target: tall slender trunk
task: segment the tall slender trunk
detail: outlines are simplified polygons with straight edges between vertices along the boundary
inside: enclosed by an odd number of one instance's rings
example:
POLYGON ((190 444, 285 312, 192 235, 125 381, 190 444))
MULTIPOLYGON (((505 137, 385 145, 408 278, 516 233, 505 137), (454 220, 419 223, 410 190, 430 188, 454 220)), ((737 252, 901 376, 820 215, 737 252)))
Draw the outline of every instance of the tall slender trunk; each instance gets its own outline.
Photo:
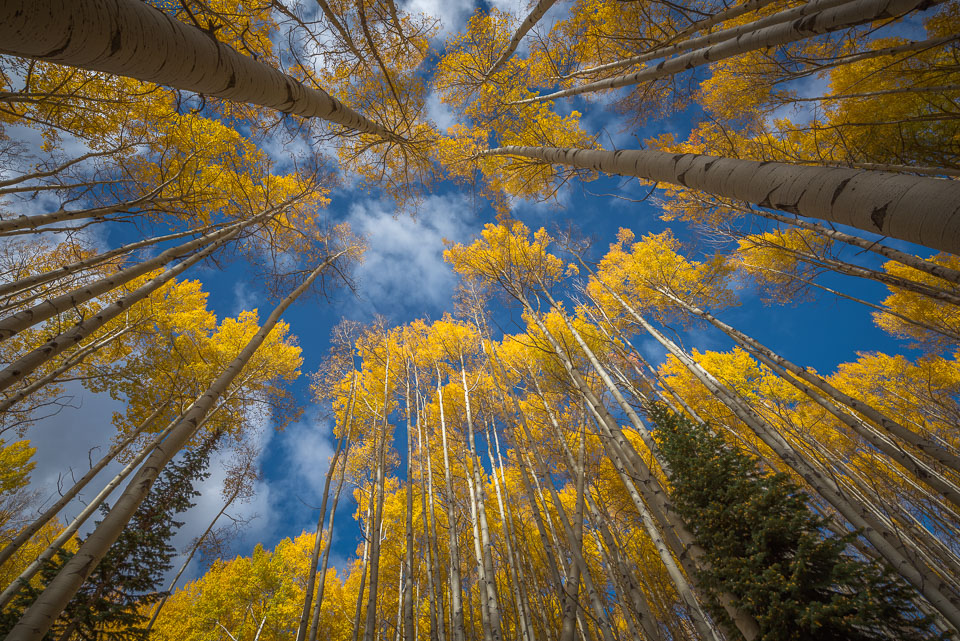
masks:
POLYGON ((518 572, 517 563, 513 545, 513 535, 512 520, 508 517, 501 488, 500 477, 502 470, 498 473, 498 467, 493 455, 493 445, 490 438, 489 432, 492 427, 488 425, 485 433, 487 448, 497 501, 505 546, 508 569, 510 573, 510 585, 515 607, 517 614, 517 626, 520 630, 521 640, 526 641, 536 641, 530 622, 530 617, 525 597, 520 593, 522 585, 518 572))
POLYGON ((460 358, 462 386, 463 385, 468 448, 471 455, 470 463, 475 489, 475 497, 482 556, 482 573, 483 589, 481 597, 488 611, 490 634, 493 641, 500 641, 502 637, 502 625, 495 580, 496 576, 493 563, 491 538, 486 513, 485 500, 479 462, 475 444, 475 435, 469 391, 467 387, 466 371, 462 352, 460 358))
POLYGON ((73 309, 101 295, 119 288, 136 278, 160 268, 195 251, 219 240, 234 236, 243 228, 274 215, 276 211, 272 209, 256 216, 249 220, 220 229, 178 246, 166 249, 155 257, 144 261, 79 288, 43 302, 29 309, 18 312, 0 320, 0 341, 10 338, 19 332, 34 326, 59 314, 73 309))
MULTIPOLYGON (((644 470, 644 477, 652 481, 643 485, 647 497, 654 491, 660 500, 659 518, 655 518, 637 494, 635 503, 647 533, 653 541, 670 576, 687 607, 700 635, 706 638, 720 639, 720 635, 701 606, 689 582, 674 559, 656 523, 660 521, 666 528, 668 524, 665 519, 670 511, 662 490, 649 470, 644 470)), ((624 439, 618 424, 589 388, 564 351, 561 345, 534 311, 529 302, 524 299, 524 305, 533 321, 545 336, 576 387, 598 418, 598 425, 603 425, 607 432, 608 439, 601 439, 609 451, 613 446, 613 438, 624 439)), ((630 418, 639 434, 656 457, 657 447, 636 414, 620 393, 585 342, 565 316, 561 314, 565 324, 603 381, 630 418)), ((733 600, 726 596, 722 603, 745 638, 752 639, 758 635, 759 627, 753 618, 733 607, 733 600)), ((624 447, 616 458, 629 458, 631 463, 645 466, 639 456, 627 454, 633 449, 624 447)), ((634 484, 619 465, 618 472, 628 489, 634 484)), ((677 516, 674 520, 674 531, 683 531, 676 526, 683 522, 677 516)), ((686 552, 690 552, 693 546, 687 546, 686 552)))
POLYGON ((956 507, 960 507, 960 487, 868 424, 838 407, 832 400, 860 412, 872 421, 954 471, 960 472, 960 458, 908 429, 896 421, 882 414, 870 406, 842 392, 815 374, 777 354, 759 342, 718 319, 708 312, 671 295, 666 294, 692 315, 706 320, 729 336, 737 344, 770 368, 782 378, 809 397, 850 428, 867 442, 909 470, 916 478, 939 492, 956 507))
POLYGON ((665 46, 658 47, 642 54, 610 63, 578 71, 569 77, 586 76, 622 67, 638 65, 652 60, 734 39, 763 28, 809 16, 817 12, 844 4, 851 0, 813 0, 792 9, 784 10, 748 23, 728 28, 665 46))
MULTIPOLYGON (((737 33, 722 41, 666 60, 656 65, 630 74, 589 83, 529 99, 518 101, 519 104, 548 100, 627 86, 671 76, 695 67, 714 63, 740 54, 806 39, 818 35, 886 18, 897 17, 929 4, 924 0, 851 0, 809 15, 767 26, 755 24, 755 28, 744 33, 737 33)), ((710 36, 704 36, 704 43, 710 42, 710 36)))
POLYGON ((386 361, 385 366, 383 390, 383 421, 378 435, 374 429, 376 465, 376 483, 375 492, 376 500, 373 521, 373 531, 377 535, 372 539, 370 559, 370 580, 366 618, 364 628, 364 641, 373 641, 376 633, 377 617, 377 601, 379 582, 380 552, 381 537, 379 533, 382 529, 385 494, 385 472, 389 403, 390 347, 385 335, 384 340, 385 357, 386 361))
POLYGON ((406 581, 403 588, 403 628, 405 641, 415 641, 413 579, 414 557, 413 496, 414 492, 413 471, 413 435, 409 363, 408 359, 405 381, 405 392, 407 449, 406 478, 407 483, 406 498, 405 543, 405 561, 407 569, 406 581))
POLYGON ((369 559, 369 553, 371 541, 371 537, 375 536, 379 537, 379 532, 374 534, 372 526, 372 516, 374 495, 373 482, 371 482, 371 490, 366 512, 363 531, 364 545, 361 560, 361 576, 360 583, 358 588, 352 633, 350 637, 351 641, 357 641, 360 633, 360 624, 362 616, 364 599, 363 598, 367 575, 369 559))
MULTIPOLYGON (((583 585, 601 635, 605 641, 613 641, 612 630, 612 625, 607 614, 607 610, 596 587, 582 552, 582 540, 571 523, 553 482, 546 484, 551 496, 552 501, 565 537, 569 544, 569 551, 572 558, 572 565, 577 567, 575 571, 572 567, 569 574, 571 583, 578 572, 583 585)), ((546 467, 536 447, 530 447, 530 453, 540 475, 546 475, 546 467)), ((528 444, 533 445, 532 434, 526 433, 528 444)), ((524 451, 524 456, 529 456, 528 452, 524 451)), ((571 586, 570 592, 574 591, 571 586)))
POLYGON ((19 359, 0 372, 0 390, 6 389, 27 376, 58 353, 79 342, 114 318, 125 312, 133 305, 146 298, 186 270, 211 254, 217 249, 231 240, 238 234, 240 230, 234 230, 231 234, 219 239, 172 267, 169 267, 160 274, 127 295, 107 305, 90 317, 82 320, 68 330, 56 336, 19 359))
POLYGON ((427 452, 427 462, 429 466, 429 444, 424 448, 424 435, 421 426, 421 399, 418 375, 414 369, 416 393, 417 411, 418 458, 421 483, 421 501, 422 515, 426 552, 427 581, 429 608, 431 625, 430 632, 431 641, 444 641, 444 609, 439 599, 439 582, 435 580, 436 565, 440 562, 434 554, 436 535, 433 526, 433 493, 432 474, 424 468, 425 448, 427 452), (427 501, 429 495, 430 501, 429 508, 427 501))
MULTIPOLYGON (((322 544, 327 503, 329 496, 330 485, 338 464, 340 455, 343 450, 345 443, 349 447, 348 440, 349 436, 348 432, 344 431, 336 446, 334 454, 330 461, 328 470, 325 476, 324 485, 313 551, 311 557, 310 564, 306 577, 306 583, 304 601, 298 626, 296 641, 304 641, 308 633, 309 621, 314 593, 314 587, 317 580, 316 576, 322 544)), ((357 380, 356 371, 352 377, 351 390, 344 417, 343 429, 349 429, 352 418, 353 406, 355 399, 357 380)))
MULTIPOLYGON (((311 620, 307 635, 307 641, 317 641, 319 630, 319 621, 323 602, 327 569, 332 546, 332 542, 336 512, 346 475, 346 460, 341 466, 341 468, 337 487, 334 494, 326 534, 326 541, 320 566, 318 582, 311 620)), ((348 419, 346 444, 349 449, 353 432, 353 404, 352 402, 348 419)))
POLYGON ((243 55, 204 31, 186 24, 150 5, 132 0, 101 0, 79 3, 50 0, 19 0, 3 4, 0 15, 0 52, 129 77, 241 103, 249 103, 308 118, 318 117, 351 129, 392 139, 390 132, 341 103, 321 89, 314 89, 264 63, 243 55))
POLYGON ((0 285, 0 296, 13 296, 49 282, 67 277, 85 270, 105 264, 115 258, 126 255, 143 248, 211 230, 216 226, 211 224, 199 228, 162 236, 153 237, 130 243, 114 249, 65 265, 60 266, 56 269, 26 277, 0 285))
POLYGON ((820 471, 795 449, 742 399, 695 362, 687 353, 658 331, 630 307, 626 310, 646 331, 680 361, 689 371, 727 406, 756 436, 776 453, 784 463, 802 477, 814 490, 855 528, 863 531, 863 535, 899 574, 916 588, 947 621, 956 628, 960 628, 960 599, 942 588, 946 587, 943 581, 925 565, 917 561, 898 534, 879 519, 867 505, 859 505, 847 498, 835 480, 820 471))
POLYGON ((960 253, 960 181, 856 169, 801 166, 772 162, 760 162, 694 154, 674 154, 653 150, 622 150, 616 151, 539 147, 503 147, 482 152, 478 155, 511 155, 620 175, 632 176, 689 188, 762 206, 837 223, 954 253, 960 253))
POLYGON ((66 544, 86 521, 100 506, 109 496, 163 440, 172 430, 175 424, 171 423, 168 427, 142 449, 127 465, 122 468, 57 536, 17 578, 8 585, 0 595, 0 608, 4 608, 19 591, 43 566, 48 561, 54 558, 56 552, 66 544))
POLYGON ((284 312, 313 282, 337 256, 332 256, 323 261, 299 286, 277 305, 257 332, 242 350, 200 397, 174 425, 166 439, 153 450, 110 511, 25 613, 11 631, 11 638, 27 641, 39 641, 63 610, 121 533, 128 522, 148 494, 158 475, 168 462, 179 452, 194 434, 217 400, 229 387, 265 340, 284 312))
POLYGON ((960 271, 955 270, 912 254, 898 250, 878 241, 873 241, 839 231, 817 223, 803 220, 797 217, 786 216, 762 209, 752 209, 748 212, 765 218, 815 232, 827 238, 870 251, 889 259, 931 275, 960 285, 960 271))
MULTIPOLYGON (((0 414, 4 413, 17 403, 28 397, 35 392, 54 382, 62 375, 80 364, 88 357, 96 353, 111 343, 134 329, 135 325, 128 325, 101 338, 69 354, 64 358, 62 363, 26 386, 18 390, 0 402, 0 414)), ((8 428, 5 427, 0 430, 0 434, 8 428)), ((4 561, 0 560, 0 565, 4 561)))
POLYGON ((196 552, 213 529, 220 518, 239 496, 243 485, 238 483, 236 488, 228 497, 219 511, 210 522, 205 530, 196 540, 192 546, 186 558, 173 578, 168 585, 167 589, 162 598, 154 610, 149 622, 145 629, 145 633, 148 638, 161 611, 167 602, 182 575, 186 570, 193 558, 196 552))
MULTIPOLYGON (((0 566, 6 563, 15 552, 75 498, 79 492, 109 464, 116 456, 122 452, 144 432, 169 405, 169 399, 156 409, 127 436, 110 448, 106 454, 83 475, 71 488, 62 494, 60 498, 31 523, 22 529, 0 552, 0 566)), ((145 456, 148 447, 141 456, 145 456)))
POLYGON ((438 365, 437 370, 437 390, 439 409, 443 458, 444 462, 444 479, 445 483, 450 555, 450 571, 449 569, 451 599, 450 603, 451 615, 451 632, 453 641, 465 641, 464 618, 460 569, 460 558, 454 501, 455 494, 453 488, 446 425, 443 404, 442 374, 438 365))
POLYGON ((538 0, 531 11, 519 26, 509 42, 506 48, 484 73, 484 81, 496 73, 510 58, 516 50, 523 38, 536 24, 557 0, 538 0))

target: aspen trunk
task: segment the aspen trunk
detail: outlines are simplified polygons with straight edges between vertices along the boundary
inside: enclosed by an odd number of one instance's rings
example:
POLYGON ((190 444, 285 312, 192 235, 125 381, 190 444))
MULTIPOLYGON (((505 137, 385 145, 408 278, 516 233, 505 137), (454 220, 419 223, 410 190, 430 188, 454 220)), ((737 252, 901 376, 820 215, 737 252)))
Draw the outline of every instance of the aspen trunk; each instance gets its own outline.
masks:
POLYGON ((166 592, 154 610, 149 622, 145 629, 145 633, 148 637, 161 611, 171 595, 179 580, 189 565, 200 546, 213 529, 220 518, 233 503, 239 495, 243 485, 238 484, 237 488, 231 494, 224 503, 224 504, 208 525, 204 532, 198 537, 180 568, 169 584, 166 592))
POLYGON ((405 384, 406 425, 407 437, 407 452, 406 475, 407 484, 406 499, 405 542, 406 547, 405 560, 408 569, 406 581, 403 590, 403 628, 405 641, 415 641, 416 637, 414 619, 413 570, 414 565, 413 488, 413 438, 412 413, 410 389, 409 361, 408 361, 405 384))
POLYGON ((206 232, 214 228, 214 225, 206 225, 199 228, 177 233, 154 237, 130 243, 106 252, 63 266, 51 271, 22 278, 12 282, 0 285, 0 296, 15 295, 27 291, 40 285, 78 273, 84 270, 104 264, 116 257, 126 255, 143 248, 195 234, 206 232))
POLYGON ((52 559, 56 553, 79 529, 109 496, 163 440, 173 429, 174 424, 170 424, 165 430, 149 443, 116 475, 101 490, 70 523, 24 571, 0 594, 0 608, 5 608, 21 588, 42 568, 44 563, 52 559))
MULTIPOLYGON (((88 357, 134 329, 134 326, 128 326, 122 329, 111 333, 101 339, 83 347, 65 357, 62 363, 30 384, 18 390, 0 402, 0 415, 16 404, 40 389, 56 381, 58 377, 80 364, 88 357)), ((0 428, 0 433, 9 428, 0 428)), ((0 565, 4 562, 0 559, 0 565)))
POLYGON ((451 599, 450 603, 451 617, 451 634, 453 641, 465 641, 464 618, 460 569, 460 554, 457 536, 456 517, 454 510, 454 495, 443 403, 442 376, 438 366, 437 371, 437 389, 440 419, 442 448, 444 463, 444 477, 447 500, 446 505, 448 524, 450 563, 449 571, 451 599))
MULTIPOLYGON (((341 467, 338 484, 333 497, 329 521, 327 525, 326 545, 324 549, 319 571, 319 578, 317 583, 316 596, 310 624, 307 635, 307 641, 317 641, 319 630, 319 621, 323 602, 326 576, 330 553, 332 548, 332 541, 336 512, 346 475, 346 462, 341 467)), ((347 430, 347 446, 350 446, 353 430, 352 412, 353 406, 351 402, 351 410, 347 430)))
POLYGON ((881 19, 898 17, 919 8, 929 6, 927 0, 851 0, 804 17, 732 35, 726 40, 663 61, 657 65, 634 73, 598 81, 517 102, 518 105, 622 87, 671 76, 695 67, 710 64, 744 53, 790 43, 826 33, 881 19))
POLYGON ((829 504, 855 528, 863 531, 863 535, 901 576, 914 586, 948 622, 956 628, 960 627, 960 599, 941 588, 946 586, 930 569, 917 561, 896 532, 880 521, 868 507, 851 502, 833 479, 823 474, 795 449, 745 402, 701 367, 687 354, 653 327, 627 305, 627 310, 648 333, 671 353, 736 415, 756 436, 776 453, 786 465, 796 472, 829 504))
POLYGON ((484 74, 484 81, 496 73, 510 58, 516 50, 523 38, 536 24, 557 0, 538 0, 535 6, 520 25, 503 52, 484 74))
POLYGON ((803 229, 814 231, 828 238, 870 251, 907 266, 954 283, 960 284, 960 271, 949 268, 888 246, 876 241, 872 241, 849 234, 815 223, 792 217, 785 216, 764 210, 752 210, 749 212, 757 215, 803 229))
POLYGON ((488 455, 502 527, 506 551, 507 563, 510 574, 510 586, 516 612, 518 626, 523 641, 535 641, 529 623, 529 616, 524 599, 520 593, 521 582, 517 570, 517 563, 513 547, 512 524, 507 515, 500 483, 500 476, 493 453, 493 446, 489 434, 490 426, 488 425, 485 433, 488 455))
MULTIPOLYGON (((655 519, 646 507, 641 508, 639 502, 637 506, 648 534, 657 546, 663 561, 681 596, 689 609, 695 625, 702 636, 709 638, 719 638, 719 634, 712 625, 688 582, 674 561, 669 549, 663 541, 655 519)), ((635 429, 665 472, 669 473, 669 468, 660 462, 657 446, 633 409, 626 401, 575 327, 561 314, 564 323, 591 364, 622 409, 628 416, 635 429)), ((529 303, 525 303, 528 312, 546 337, 570 376, 574 384, 604 423, 610 436, 620 431, 619 438, 624 438, 616 422, 607 419, 608 412, 589 390, 582 378, 565 355, 559 343, 535 313, 529 303)), ((759 635, 759 626, 753 617, 732 607, 732 598, 726 595, 724 604, 731 618, 746 639, 750 640, 759 635)), ((665 500, 660 511, 663 517, 668 510, 665 500)), ((621 456, 627 457, 628 448, 624 447, 621 456)), ((628 457, 639 463, 639 456, 628 457)), ((550 301, 556 308, 556 303, 551 297, 550 301)), ((652 478, 648 469, 645 476, 652 478)), ((661 496, 663 489, 657 488, 661 496)), ((626 482, 626 476, 621 477, 626 482)))
MULTIPOLYGON (((155 257, 79 288, 43 302, 29 309, 19 312, 0 320, 0 341, 7 339, 22 331, 62 313, 75 308, 103 294, 118 288, 136 278, 165 266, 170 263, 210 244, 236 235, 240 229, 249 223, 245 222, 219 230, 178 246, 165 250, 155 257)), ((253 218, 252 223, 274 213, 272 211, 253 218)))
POLYGON ((218 398, 224 393, 264 341, 283 313, 312 283, 337 256, 328 258, 309 275, 305 281, 276 306, 257 333, 205 392, 173 426, 167 438, 153 450, 110 511, 25 613, 10 633, 11 638, 27 641, 39 641, 63 610, 118 537, 139 506, 146 497, 162 469, 183 447, 196 432, 200 423, 207 415, 218 398))
POLYGON ((365 516, 363 532, 364 544, 361 563, 361 576, 360 583, 358 588, 352 633, 350 637, 351 641, 357 641, 359 636, 361 618, 364 600, 363 596, 366 583, 369 555, 370 544, 372 536, 379 536, 379 532, 374 535, 371 522, 373 507, 373 488, 371 484, 371 492, 365 516))
POLYGON ((351 129, 389 139, 395 138, 390 132, 344 105, 321 89, 313 89, 266 64, 240 54, 231 47, 218 41, 214 35, 181 22, 150 5, 132 0, 90 0, 80 3, 61 0, 17 0, 3 4, 0 16, 0 52, 128 77, 242 103, 249 103, 308 118, 318 117, 351 129))
POLYGON ((660 47, 636 56, 576 72, 573 76, 584 76, 622 67, 636 65, 678 53, 712 45, 746 35, 763 28, 802 18, 846 3, 852 0, 813 0, 792 9, 784 10, 749 23, 725 29, 667 46, 660 47))
POLYGON ((874 171, 826 167, 810 167, 771 162, 760 162, 693 154, 674 154, 652 150, 629 150, 611 151, 538 147, 504 147, 483 152, 479 155, 512 155, 614 174, 631 176, 682 186, 771 208, 841 224, 954 253, 960 253, 960 182, 874 171))
POLYGON ((27 526, 0 551, 0 566, 7 562, 15 552, 74 499, 81 490, 120 453, 126 449, 141 433, 150 426, 169 404, 168 400, 143 421, 125 438, 114 446, 95 464, 68 490, 52 505, 35 520, 27 526))
POLYGON ((81 321, 65 332, 53 338, 43 345, 33 350, 16 361, 0 372, 0 390, 6 389, 18 381, 23 379, 44 363, 70 346, 79 342, 111 320, 127 310, 133 305, 144 299, 193 265, 199 262, 236 236, 240 230, 235 230, 229 235, 219 239, 174 266, 169 268, 132 292, 104 307, 94 315, 81 321))
POLYGON ((476 450, 472 412, 462 352, 460 360, 466 419, 468 448, 471 455, 470 464, 476 496, 477 521, 480 535, 483 589, 482 598, 486 605, 491 638, 495 641, 502 640, 502 626, 495 580, 495 573, 492 555, 492 548, 486 511, 482 479, 480 475, 479 460, 476 450))
POLYGON ((376 484, 375 491, 376 501, 373 519, 373 532, 377 535, 372 539, 370 559, 368 602, 364 627, 364 641, 374 641, 377 621, 377 601, 379 582, 379 572, 381 533, 383 521, 383 509, 385 497, 385 460, 388 419, 388 401, 390 366, 390 349, 385 339, 384 346, 386 357, 383 391, 384 395, 383 406, 383 423, 378 437, 376 429, 374 429, 375 449, 377 459, 376 466, 376 484))
POLYGON ((61 222, 102 218, 115 213, 122 213, 141 205, 152 204, 165 204, 172 200, 158 197, 164 187, 177 178, 180 174, 163 183, 145 195, 111 205, 80 210, 60 210, 43 214, 29 215, 22 215, 6 220, 0 221, 0 236, 21 235, 37 232, 39 227, 61 222))
POLYGON ((939 492, 956 507, 960 507, 960 487, 892 441, 855 417, 837 407, 831 400, 860 412, 889 432, 901 438, 932 458, 960 473, 960 458, 939 447, 864 403, 842 392, 812 372, 795 364, 705 311, 669 294, 665 294, 692 315, 706 320, 732 338, 735 343, 757 358, 792 385, 803 392, 850 428, 867 442, 906 468, 918 479, 939 492), (826 396, 821 396, 814 389, 826 396))
MULTIPOLYGON (((547 483, 555 509, 566 539, 569 544, 569 549, 572 559, 572 564, 577 570, 572 569, 568 575, 572 579, 578 573, 583 584, 600 632, 605 641, 613 641, 612 628, 599 592, 594 583, 588 567, 582 553, 582 538, 578 536, 568 517, 553 483, 547 483)), ((530 447, 539 474, 545 474, 545 466, 536 448, 530 447)), ((526 433, 528 443, 533 444, 532 434, 526 433)), ((525 450, 524 457, 528 454, 525 450)), ((571 586, 570 592, 574 591, 571 586)))
POLYGON ((424 467, 424 437, 421 427, 421 401, 419 387, 419 381, 416 369, 414 369, 417 404, 417 418, 416 422, 418 439, 418 456, 421 485, 426 481, 427 485, 421 492, 421 501, 424 536, 426 540, 426 554, 428 598, 431 624, 430 633, 431 641, 443 641, 445 637, 443 628, 444 619, 442 603, 438 603, 439 583, 435 584, 435 577, 434 546, 437 538, 432 525, 433 507, 433 494, 432 475, 424 467), (430 496, 429 512, 427 500, 430 496))
MULTIPOLYGON (((316 580, 316 576, 323 539, 324 525, 331 481, 336 469, 340 455, 344 448, 345 442, 349 448, 348 440, 349 434, 345 431, 343 436, 339 439, 333 456, 330 461, 325 479, 313 551, 306 579, 304 602, 298 627, 296 641, 303 641, 307 636, 316 580)), ((350 425, 356 390, 356 373, 354 372, 351 389, 350 397, 346 411, 344 426, 350 425)))
MULTIPOLYGON (((951 291, 877 270, 791 248, 772 242, 763 240, 751 245, 751 248, 771 248, 777 251, 782 251, 808 264, 829 269, 845 275, 872 280, 889 286, 916 293, 947 304, 960 305, 960 296, 951 291)), ((746 242, 754 242, 748 238, 746 242)))

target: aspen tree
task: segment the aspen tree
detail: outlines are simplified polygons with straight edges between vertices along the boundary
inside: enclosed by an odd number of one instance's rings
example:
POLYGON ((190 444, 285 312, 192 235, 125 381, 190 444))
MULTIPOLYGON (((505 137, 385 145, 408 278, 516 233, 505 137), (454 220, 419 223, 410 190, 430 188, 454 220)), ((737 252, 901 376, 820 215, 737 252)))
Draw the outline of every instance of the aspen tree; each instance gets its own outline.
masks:
POLYGON ((244 56, 201 30, 181 23, 154 7, 128 0, 107 0, 79 5, 50 2, 10 4, 0 20, 4 27, 0 35, 3 53, 48 60, 93 70, 117 74, 244 103, 248 102, 304 117, 318 117, 346 127, 392 139, 392 134, 344 105, 320 89, 312 89, 265 64, 244 56), (141 45, 146 42, 154 42, 163 55, 141 45))
POLYGON ((315 269, 305 281, 279 304, 268 317, 259 331, 207 391, 173 427, 167 439, 153 450, 120 498, 99 526, 86 540, 77 553, 26 612, 11 634, 24 639, 40 639, 121 531, 147 493, 160 470, 192 436, 218 396, 222 394, 263 342, 282 314, 323 272, 335 260, 348 251, 341 250, 315 269))

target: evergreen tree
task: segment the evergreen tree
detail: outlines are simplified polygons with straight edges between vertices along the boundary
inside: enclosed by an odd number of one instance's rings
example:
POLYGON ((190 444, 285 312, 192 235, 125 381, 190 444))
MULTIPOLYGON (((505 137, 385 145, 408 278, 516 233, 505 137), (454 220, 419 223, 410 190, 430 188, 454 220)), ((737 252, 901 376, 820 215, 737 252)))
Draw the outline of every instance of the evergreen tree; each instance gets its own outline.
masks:
POLYGON ((851 556, 847 551, 857 535, 828 536, 828 520, 814 513, 807 505, 808 498, 786 474, 763 472, 754 459, 730 447, 708 427, 678 416, 659 404, 646 410, 655 425, 655 436, 671 469, 671 493, 675 506, 705 550, 710 567, 701 571, 701 581, 715 617, 727 621, 717 597, 723 591, 736 597, 736 606, 751 613, 760 624, 762 641, 837 640, 935 639, 929 618, 920 615, 910 600, 910 592, 892 572, 876 563, 851 556))
MULTIPOLYGON (((64 611, 57 623, 44 638, 52 640, 76 639, 86 641, 138 641, 146 639, 144 608, 166 595, 157 589, 177 550, 168 542, 184 523, 173 518, 196 504, 191 500, 200 493, 194 488, 195 482, 207 478, 210 453, 217 440, 215 436, 207 439, 198 449, 187 451, 179 461, 172 462, 164 470, 125 530, 64 611)), ((72 556, 71 552, 61 549, 55 558, 41 570, 40 585, 24 587, 0 618, 0 635, 7 635, 23 613, 72 556)), ((105 514, 110 509, 105 504, 101 509, 105 514)))

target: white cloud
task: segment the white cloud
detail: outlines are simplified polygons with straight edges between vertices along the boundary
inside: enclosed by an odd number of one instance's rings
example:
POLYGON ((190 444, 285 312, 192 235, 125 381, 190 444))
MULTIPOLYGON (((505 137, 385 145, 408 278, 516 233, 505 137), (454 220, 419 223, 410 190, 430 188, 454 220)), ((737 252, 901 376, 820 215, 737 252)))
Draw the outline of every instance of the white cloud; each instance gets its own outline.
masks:
POLYGON ((366 237, 367 245, 364 261, 356 270, 362 301, 354 316, 378 313, 389 317, 404 314, 420 315, 450 310, 456 279, 450 267, 443 260, 443 239, 465 242, 477 232, 477 219, 471 203, 463 193, 427 196, 414 219, 405 215, 395 215, 390 204, 380 201, 360 201, 351 206, 347 219, 356 233, 366 237))
POLYGON ((439 19, 441 24, 439 37, 444 37, 462 30, 468 18, 474 11, 474 0, 409 0, 403 4, 403 10, 412 13, 423 13, 439 19))

